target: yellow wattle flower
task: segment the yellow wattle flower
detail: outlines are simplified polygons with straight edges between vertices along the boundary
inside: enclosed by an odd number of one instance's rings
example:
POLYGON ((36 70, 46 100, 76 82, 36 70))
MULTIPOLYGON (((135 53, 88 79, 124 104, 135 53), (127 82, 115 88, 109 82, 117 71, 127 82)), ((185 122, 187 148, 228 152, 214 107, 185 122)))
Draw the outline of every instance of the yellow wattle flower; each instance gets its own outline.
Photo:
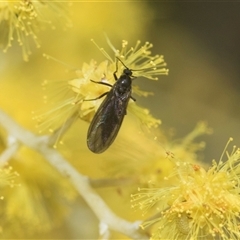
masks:
POLYGON ((45 23, 50 24, 54 29, 51 19, 48 15, 57 15, 63 18, 67 17, 66 16, 65 7, 62 3, 54 1, 48 1, 34 0, 36 1, 28 0, 22 0, 14 1, 8 0, 0 3, 0 30, 1 34, 0 39, 0 46, 2 46, 5 53, 12 45, 13 40, 16 39, 18 43, 22 49, 23 59, 27 62, 31 53, 30 46, 30 40, 33 40, 37 48, 41 47, 40 46, 40 42, 38 38, 37 33, 45 23))
POLYGON ((184 162, 175 162, 175 170, 167 180, 174 178, 176 183, 172 186, 161 188, 149 188, 141 189, 138 194, 133 195, 133 200, 145 213, 152 208, 155 208, 160 215, 155 217, 150 220, 143 223, 141 227, 146 228, 154 224, 152 239, 187 239, 192 240, 201 238, 214 239, 219 236, 222 239, 239 239, 240 235, 239 228, 240 206, 240 183, 239 179, 240 171, 240 149, 234 148, 230 154, 226 151, 227 159, 224 163, 221 157, 219 162, 213 161, 212 166, 206 171, 201 165, 184 162))
MULTIPOLYGON (((66 122, 74 116, 75 118, 79 117, 84 120, 90 122, 104 98, 97 98, 104 93, 109 91, 109 87, 101 84, 94 83, 90 80, 106 82, 112 86, 116 81, 113 74, 118 66, 118 70, 116 74, 119 78, 125 68, 125 64, 130 69, 137 69, 133 76, 140 77, 144 77, 152 80, 156 80, 156 75, 167 75, 169 70, 165 68, 166 64, 162 56, 157 55, 152 57, 150 49, 153 45, 147 42, 141 46, 139 40, 134 48, 133 46, 127 50, 128 43, 124 39, 121 50, 116 50, 108 39, 108 42, 114 52, 113 58, 102 48, 98 47, 107 58, 108 59, 98 64, 92 59, 89 64, 87 63, 83 63, 82 68, 76 71, 77 78, 65 82, 64 86, 66 90, 68 98, 65 98, 64 101, 59 101, 53 109, 46 113, 35 117, 39 123, 40 127, 44 125, 53 132, 57 125, 53 126, 56 122, 58 123, 57 127, 67 125, 66 122), (117 60, 116 57, 119 57, 124 64, 117 60), (53 119, 53 124, 51 124, 51 115, 53 119), (95 99, 91 101, 85 101, 83 100, 95 99), (65 117, 62 116, 64 112, 65 117)), ((149 111, 140 107, 134 102, 130 100, 129 105, 129 112, 131 112, 135 115, 145 124, 149 127, 153 126, 156 127, 160 124, 160 120, 156 119, 150 115, 149 111)), ((136 87, 135 89, 133 86, 133 95, 136 88, 136 94, 143 96, 148 96, 150 92, 145 92, 136 87)), ((49 84, 45 81, 44 87, 49 84)))

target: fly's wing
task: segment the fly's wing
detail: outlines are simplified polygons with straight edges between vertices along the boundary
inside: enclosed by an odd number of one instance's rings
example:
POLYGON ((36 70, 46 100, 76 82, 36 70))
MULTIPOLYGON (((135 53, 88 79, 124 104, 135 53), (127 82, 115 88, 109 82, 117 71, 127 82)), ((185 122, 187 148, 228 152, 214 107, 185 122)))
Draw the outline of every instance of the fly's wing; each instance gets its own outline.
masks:
POLYGON ((112 88, 100 106, 95 115, 92 121, 88 130, 87 139, 87 143, 88 147, 92 152, 96 153, 100 153, 105 151, 112 143, 116 137, 121 126, 124 117, 126 112, 127 105, 131 95, 131 91, 127 92, 122 96, 117 96, 112 88))

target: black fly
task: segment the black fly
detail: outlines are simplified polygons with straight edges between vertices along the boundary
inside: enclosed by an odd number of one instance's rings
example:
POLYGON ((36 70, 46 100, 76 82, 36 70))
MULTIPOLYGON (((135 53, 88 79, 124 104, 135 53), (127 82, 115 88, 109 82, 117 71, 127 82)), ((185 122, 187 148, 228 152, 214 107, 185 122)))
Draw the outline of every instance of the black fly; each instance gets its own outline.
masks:
POLYGON ((135 101, 135 99, 131 96, 132 90, 132 79, 134 78, 132 74, 132 70, 125 66, 123 62, 117 57, 116 66, 116 71, 112 74, 117 82, 113 85, 103 82, 98 82, 91 80, 92 82, 105 85, 111 87, 110 91, 104 93, 95 99, 90 99, 86 101, 95 100, 107 95, 98 109, 89 127, 87 135, 87 143, 88 147, 92 152, 97 153, 102 153, 112 144, 116 137, 123 121, 123 119, 127 112, 126 110, 130 98, 135 101), (118 60, 122 63, 125 68, 123 72, 119 78, 118 78, 116 74, 118 70, 118 60))

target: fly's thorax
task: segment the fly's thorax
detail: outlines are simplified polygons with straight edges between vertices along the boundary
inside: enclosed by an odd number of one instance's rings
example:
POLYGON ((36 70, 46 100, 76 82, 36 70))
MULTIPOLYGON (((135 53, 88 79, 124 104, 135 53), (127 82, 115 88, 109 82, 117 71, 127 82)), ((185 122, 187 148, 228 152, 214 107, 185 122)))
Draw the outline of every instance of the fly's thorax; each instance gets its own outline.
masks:
POLYGON ((132 80, 130 76, 125 75, 121 75, 117 82, 116 81, 115 88, 116 92, 120 95, 123 95, 128 92, 132 92, 131 91, 132 80))

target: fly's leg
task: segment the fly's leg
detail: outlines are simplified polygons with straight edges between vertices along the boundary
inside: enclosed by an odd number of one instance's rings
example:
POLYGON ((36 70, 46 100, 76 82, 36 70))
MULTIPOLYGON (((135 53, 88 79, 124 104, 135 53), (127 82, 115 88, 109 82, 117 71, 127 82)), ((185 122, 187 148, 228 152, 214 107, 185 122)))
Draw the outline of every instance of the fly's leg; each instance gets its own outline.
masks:
POLYGON ((104 85, 111 87, 112 87, 112 85, 108 83, 99 81, 90 80, 91 82, 104 85))
POLYGON ((102 94, 96 98, 92 99, 85 99, 82 101, 92 101, 97 100, 103 97, 109 93, 110 92, 106 92, 102 94))
POLYGON ((117 57, 116 60, 117 58, 116 65, 116 69, 113 74, 115 81, 119 80, 118 79, 117 75, 116 74, 118 70, 118 63, 119 59, 117 57))

